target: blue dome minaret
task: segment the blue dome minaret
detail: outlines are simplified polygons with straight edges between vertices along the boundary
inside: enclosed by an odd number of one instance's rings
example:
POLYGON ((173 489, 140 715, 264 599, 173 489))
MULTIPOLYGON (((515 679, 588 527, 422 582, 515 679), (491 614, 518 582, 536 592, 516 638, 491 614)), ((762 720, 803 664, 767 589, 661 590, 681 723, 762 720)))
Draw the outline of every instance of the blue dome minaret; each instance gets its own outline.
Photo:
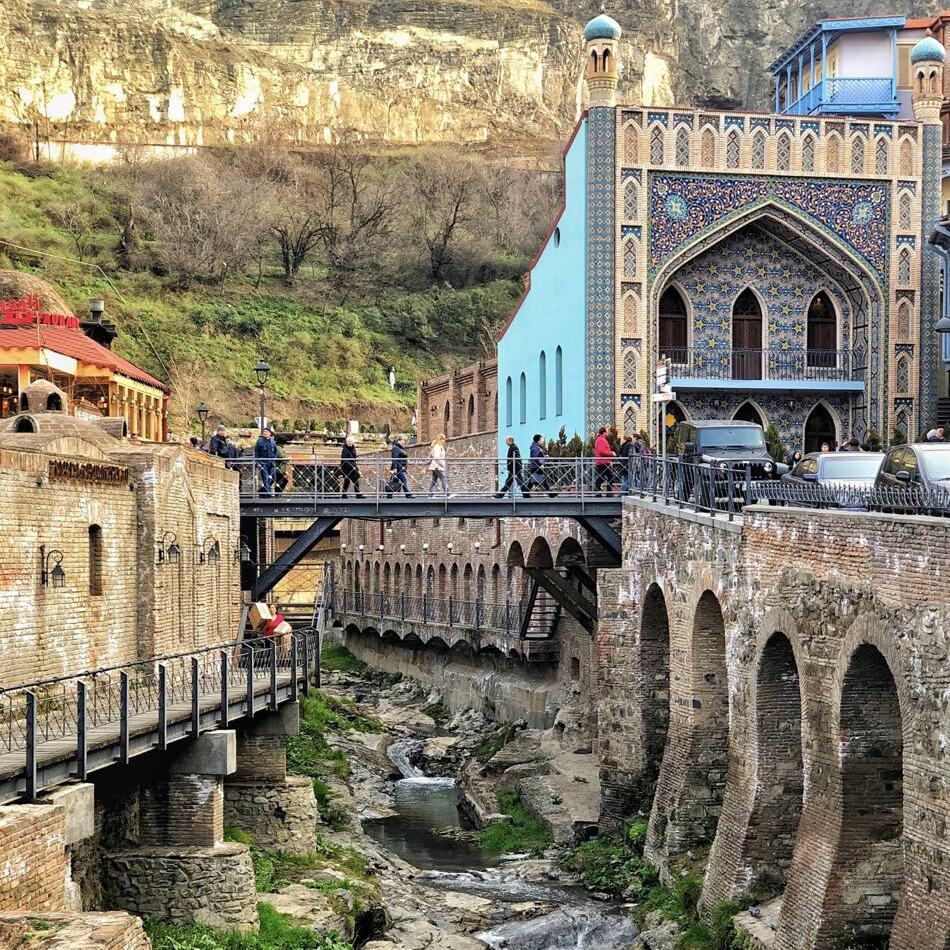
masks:
POLYGON ((604 12, 602 7, 601 13, 588 22, 584 31, 587 59, 585 74, 590 106, 615 106, 617 101, 617 90, 619 74, 619 42, 622 31, 620 25, 604 12))
POLYGON ((943 71, 946 58, 946 51, 942 44, 935 39, 928 30, 927 35, 914 46, 910 56, 913 74, 913 107, 915 120, 922 122, 939 122, 941 107, 943 103, 943 71))

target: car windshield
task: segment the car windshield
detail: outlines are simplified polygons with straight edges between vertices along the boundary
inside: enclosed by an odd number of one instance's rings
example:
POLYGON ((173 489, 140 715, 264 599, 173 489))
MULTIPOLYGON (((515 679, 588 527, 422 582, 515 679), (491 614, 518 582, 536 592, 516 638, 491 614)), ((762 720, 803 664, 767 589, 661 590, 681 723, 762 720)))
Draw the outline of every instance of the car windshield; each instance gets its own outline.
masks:
POLYGON ((699 433, 700 444, 704 448, 739 448, 762 449, 765 445, 762 429, 755 427, 736 427, 719 427, 702 429, 699 433))
POLYGON ((823 458, 821 464, 821 478, 828 480, 836 480, 873 479, 876 475, 880 466, 881 457, 877 455, 855 453, 848 455, 843 455, 823 458))
POLYGON ((930 479, 934 481, 938 481, 950 479, 950 445, 945 450, 933 451, 927 451, 921 453, 926 471, 930 479))

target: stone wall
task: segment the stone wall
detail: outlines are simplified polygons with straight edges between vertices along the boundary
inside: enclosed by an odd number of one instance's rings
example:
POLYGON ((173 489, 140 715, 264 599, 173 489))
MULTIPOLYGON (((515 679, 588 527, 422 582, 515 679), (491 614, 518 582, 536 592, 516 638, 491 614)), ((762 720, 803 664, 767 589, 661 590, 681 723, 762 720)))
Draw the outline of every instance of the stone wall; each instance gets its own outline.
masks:
POLYGON ((497 410, 498 389, 497 378, 497 358, 492 358, 419 382, 417 393, 417 412, 419 441, 425 443, 441 433, 450 439, 497 430, 498 421, 497 410))
POLYGON ((65 909, 67 900, 66 888, 69 877, 69 861, 66 849, 65 812, 59 807, 38 804, 0 807, 0 859, 2 866, 0 877, 0 911, 61 911, 65 909))
POLYGON ((250 834, 255 844, 266 850, 292 854, 306 854, 314 852, 315 830, 318 819, 312 780, 303 776, 288 776, 281 783, 274 779, 265 782, 227 781, 224 792, 224 818, 226 825, 240 828, 250 834))
POLYGON ((146 935, 140 919, 121 912, 76 915, 64 914, 15 914, 0 912, 0 945, 7 947, 19 947, 42 946, 43 950, 151 950, 152 944, 146 935))

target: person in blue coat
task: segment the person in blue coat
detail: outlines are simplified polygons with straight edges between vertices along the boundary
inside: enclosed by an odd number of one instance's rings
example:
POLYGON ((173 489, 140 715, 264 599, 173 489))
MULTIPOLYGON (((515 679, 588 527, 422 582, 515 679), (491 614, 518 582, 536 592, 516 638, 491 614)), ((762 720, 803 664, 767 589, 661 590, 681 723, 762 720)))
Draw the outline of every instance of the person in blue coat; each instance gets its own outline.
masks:
POLYGON ((269 427, 265 427, 255 444, 254 456, 260 475, 263 494, 273 494, 273 488, 275 473, 275 460, 277 456, 277 448, 273 432, 269 427))
POLYGON ((408 457, 405 447, 405 439, 400 435, 392 445, 390 470, 391 474, 390 489, 387 493, 387 497, 391 497, 393 491, 403 491, 406 497, 412 497, 407 475, 408 457))

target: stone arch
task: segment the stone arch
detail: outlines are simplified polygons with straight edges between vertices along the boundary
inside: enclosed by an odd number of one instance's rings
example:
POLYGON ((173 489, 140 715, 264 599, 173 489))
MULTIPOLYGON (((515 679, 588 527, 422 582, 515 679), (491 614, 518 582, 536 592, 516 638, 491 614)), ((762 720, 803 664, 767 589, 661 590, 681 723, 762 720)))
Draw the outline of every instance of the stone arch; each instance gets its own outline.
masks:
POLYGON ((421 599, 425 595, 426 591, 424 584, 424 572, 421 564, 417 564, 415 570, 415 596, 421 599))
POLYGON ((459 586, 460 572, 458 562, 452 564, 449 574, 449 592, 450 596, 457 601, 459 598, 459 586))
POLYGON ((823 947, 834 941, 858 942, 888 937, 896 915, 904 880, 903 834, 903 756, 905 727, 898 683, 884 654, 873 643, 860 643, 849 656, 841 686, 838 723, 839 743, 841 818, 836 849, 825 894, 821 926, 815 944, 823 947))
POLYGON ((373 566, 373 583, 372 592, 376 594, 381 593, 381 563, 377 560, 373 566))
POLYGON ((667 738, 670 716, 670 643, 669 616, 665 596, 660 586, 655 581, 648 588, 642 604, 639 645, 639 654, 642 683, 642 728, 644 759, 644 777, 652 788, 659 773, 667 738))
POLYGON ((889 159, 890 141, 888 137, 884 135, 880 135, 875 140, 874 160, 875 164, 875 174, 885 176, 888 174, 889 166, 889 159))
POLYGON ((485 603, 487 594, 486 585, 486 572, 483 564, 479 564, 476 574, 475 581, 475 600, 481 604, 485 603))
POLYGON ((501 567, 496 563, 492 565, 491 576, 491 602, 497 605, 503 602, 501 596, 502 591, 501 586, 501 567))
POLYGON ((429 564, 426 574, 426 580, 425 595, 430 598, 434 597, 436 593, 436 574, 434 565, 429 564))
POLYGON ((390 564, 387 560, 383 567, 382 584, 382 592, 388 596, 392 591, 392 574, 390 564))
POLYGON ((445 563, 440 563, 437 570, 436 593, 441 602, 445 602, 448 595, 448 571, 445 563))
POLYGON ((688 363, 688 351, 690 339, 690 308, 688 299, 682 287, 672 280, 659 297, 657 321, 658 335, 658 355, 665 355, 675 363, 688 363))
POLYGON ((806 363, 808 367, 831 369, 837 368, 839 343, 841 335, 839 309, 835 304, 831 295, 822 288, 812 299, 806 313, 806 363))
POLYGON ((506 579, 506 601, 513 603, 520 602, 523 589, 524 579, 523 569, 525 565, 523 550, 520 542, 514 541, 509 549, 506 561, 507 566, 506 579))
POLYGON ((765 428, 767 424, 767 417, 765 413, 755 400, 751 399, 746 399, 736 410, 732 418, 735 420, 753 422, 760 425, 765 428))
POLYGON ((474 433, 476 427, 475 422, 475 399, 474 394, 470 394, 468 402, 467 415, 467 433, 470 434, 474 433))
POLYGON ((822 443, 830 439, 829 446, 833 451, 843 438, 843 430, 840 419, 835 411, 824 399, 818 400, 806 418, 803 428, 802 445, 805 453, 816 451, 820 451, 822 443))
POLYGON ((525 562, 525 566, 537 569, 552 569, 554 565, 552 553, 549 545, 546 539, 542 537, 537 537, 533 541, 527 558, 525 562))
POLYGON ((575 565, 581 565, 586 566, 586 556, 583 547, 577 539, 572 537, 567 537, 562 542, 558 548, 555 564, 556 567, 560 568, 575 565))

